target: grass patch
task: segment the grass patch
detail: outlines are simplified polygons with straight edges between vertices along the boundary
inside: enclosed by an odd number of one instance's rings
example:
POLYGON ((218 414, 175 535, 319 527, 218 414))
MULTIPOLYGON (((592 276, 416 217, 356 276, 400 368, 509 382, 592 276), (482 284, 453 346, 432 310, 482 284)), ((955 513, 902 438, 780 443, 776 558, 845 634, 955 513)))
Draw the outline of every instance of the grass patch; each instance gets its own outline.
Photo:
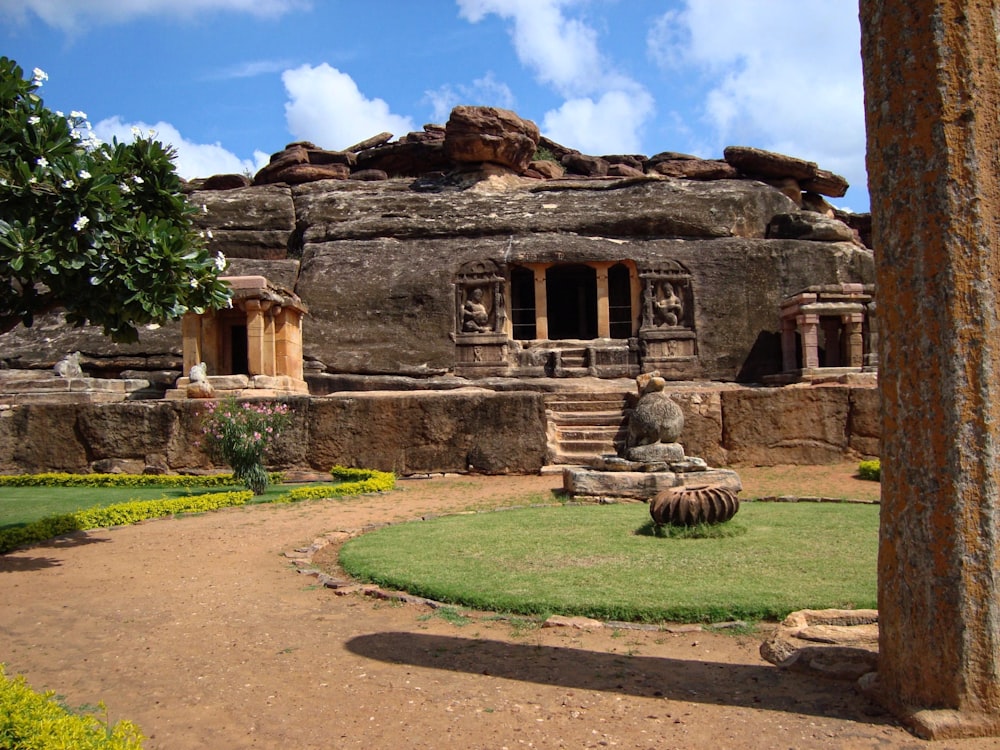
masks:
POLYGON ((661 538, 644 531, 649 525, 648 508, 641 504, 536 508, 441 518, 386 527, 346 542, 339 558, 344 570, 359 578, 454 605, 483 610, 545 616, 551 614, 582 615, 605 620, 707 622, 730 620, 780 619, 798 608, 875 607, 879 508, 869 505, 744 503, 737 518, 745 532, 716 538, 661 538))
MULTIPOLYGON (((182 497, 203 494, 208 490, 202 487, 179 488, 153 487, 63 487, 27 486, 23 487, 3 487, 0 491, 0 529, 12 526, 20 526, 49 516, 70 513, 87 508, 107 506, 131 500, 147 500, 182 497)), ((226 489, 241 489, 234 486, 226 489)))

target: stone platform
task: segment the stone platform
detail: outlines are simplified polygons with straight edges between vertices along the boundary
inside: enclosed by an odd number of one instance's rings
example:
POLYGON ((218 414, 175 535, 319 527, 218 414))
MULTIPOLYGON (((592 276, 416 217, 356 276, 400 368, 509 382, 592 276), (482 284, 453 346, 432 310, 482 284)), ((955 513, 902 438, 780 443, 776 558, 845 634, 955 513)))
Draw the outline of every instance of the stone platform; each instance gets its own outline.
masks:
POLYGON ((563 489, 568 495, 594 500, 609 498, 646 502, 663 490, 677 486, 693 487, 716 485, 738 492, 742 490, 741 480, 736 472, 728 469, 717 469, 709 468, 702 471, 679 472, 667 471, 609 471, 591 468, 568 467, 563 470, 563 489))

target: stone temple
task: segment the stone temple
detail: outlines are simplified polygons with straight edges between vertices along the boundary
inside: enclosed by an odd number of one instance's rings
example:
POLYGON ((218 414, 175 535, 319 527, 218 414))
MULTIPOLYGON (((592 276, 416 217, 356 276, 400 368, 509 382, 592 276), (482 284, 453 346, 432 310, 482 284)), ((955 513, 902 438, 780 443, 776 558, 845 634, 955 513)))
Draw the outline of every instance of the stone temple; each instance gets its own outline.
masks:
POLYGON ((686 417, 685 445, 714 464, 824 462, 877 454, 876 321, 869 217, 835 210, 824 198, 844 196, 846 181, 808 161, 745 147, 729 147, 719 160, 680 154, 588 156, 541 137, 535 125, 506 110, 458 106, 445 126, 431 125, 397 139, 386 133, 336 152, 307 143, 289 144, 255 178, 220 174, 185 187, 210 247, 230 260, 226 273, 259 291, 242 295, 239 314, 143 330, 137 344, 113 345, 95 329, 66 327, 57 314, 0 337, 0 471, 162 465, 175 471, 196 468, 207 460, 180 435, 196 407, 187 399, 191 364, 203 361, 222 392, 290 398, 301 424, 280 459, 287 465, 359 464, 409 473, 452 470, 533 471, 549 463, 578 463, 621 443, 638 374, 655 372, 667 380, 686 417), (56 404, 78 438, 65 450, 28 451, 52 416, 56 404), (163 436, 117 446, 101 430, 136 421, 164 421, 163 436), (84 377, 66 379, 51 374, 55 362, 78 350, 84 377), (110 379, 135 384, 98 400, 81 397, 110 379))

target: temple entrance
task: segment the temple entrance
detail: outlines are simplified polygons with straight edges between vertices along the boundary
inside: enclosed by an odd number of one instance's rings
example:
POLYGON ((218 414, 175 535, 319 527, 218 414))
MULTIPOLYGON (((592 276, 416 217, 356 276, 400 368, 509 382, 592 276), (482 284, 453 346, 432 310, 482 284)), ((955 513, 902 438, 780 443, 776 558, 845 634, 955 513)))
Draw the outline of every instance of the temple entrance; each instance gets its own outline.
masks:
POLYGON ((597 313, 597 274, 594 268, 582 265, 567 265, 548 268, 546 275, 546 299, 550 339, 594 339, 598 336, 597 313))

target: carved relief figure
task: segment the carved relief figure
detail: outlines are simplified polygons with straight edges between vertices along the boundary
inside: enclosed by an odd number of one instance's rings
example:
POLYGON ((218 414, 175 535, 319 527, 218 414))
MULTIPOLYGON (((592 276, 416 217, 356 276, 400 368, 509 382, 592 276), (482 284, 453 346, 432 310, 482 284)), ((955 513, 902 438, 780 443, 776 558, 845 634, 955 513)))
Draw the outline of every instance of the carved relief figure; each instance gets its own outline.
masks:
POLYGON ((660 284, 660 293, 655 302, 655 325, 673 327, 679 325, 683 315, 683 306, 681 298, 677 295, 673 284, 665 281, 660 284))
POLYGON ((489 313, 483 302, 484 291, 480 286, 470 290, 463 306, 462 332, 469 333, 487 333, 491 331, 489 324, 489 313))

